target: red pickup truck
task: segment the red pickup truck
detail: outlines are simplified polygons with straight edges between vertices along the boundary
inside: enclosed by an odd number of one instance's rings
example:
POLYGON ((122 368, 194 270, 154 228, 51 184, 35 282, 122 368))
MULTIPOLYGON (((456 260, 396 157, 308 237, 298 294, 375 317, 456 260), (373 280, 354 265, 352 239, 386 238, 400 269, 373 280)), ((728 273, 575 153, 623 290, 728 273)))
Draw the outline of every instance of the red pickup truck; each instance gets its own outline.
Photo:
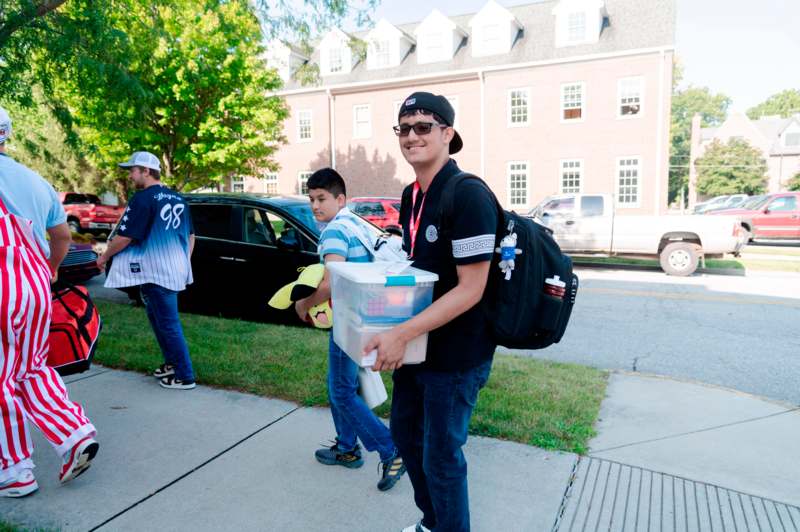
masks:
POLYGON ((67 215, 67 222, 73 232, 79 233, 83 232, 92 233, 109 233, 124 211, 124 207, 103 205, 99 197, 93 194, 87 194, 71 192, 60 192, 59 196, 67 215))

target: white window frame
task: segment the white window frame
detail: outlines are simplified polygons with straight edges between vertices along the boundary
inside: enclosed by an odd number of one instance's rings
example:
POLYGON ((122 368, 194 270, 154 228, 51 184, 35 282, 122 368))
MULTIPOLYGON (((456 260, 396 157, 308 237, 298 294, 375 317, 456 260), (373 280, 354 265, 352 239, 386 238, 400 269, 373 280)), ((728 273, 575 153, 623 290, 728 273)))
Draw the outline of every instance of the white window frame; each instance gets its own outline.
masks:
POLYGON ((584 159, 561 159, 559 162, 559 190, 561 194, 572 193, 583 193, 584 173, 584 159), (578 187, 565 187, 565 172, 573 172, 578 174, 578 187))
POLYGON ((642 116, 644 108, 644 102, 645 84, 643 76, 632 76, 630 77, 620 78, 618 81, 616 106, 617 104, 616 115, 618 119, 627 120, 640 118, 642 116), (637 114, 627 115, 622 114, 623 97, 628 95, 623 93, 623 87, 626 82, 632 82, 634 81, 638 82, 639 88, 639 110, 637 114))
POLYGON ((507 93, 507 123, 508 127, 526 127, 530 125, 531 119, 531 108, 530 87, 521 87, 517 88, 509 89, 507 93), (523 93, 525 98, 525 122, 513 122, 513 114, 514 108, 513 103, 514 93, 523 93))
POLYGON ((615 168, 615 187, 616 205, 621 208, 636 208, 640 207, 643 190, 643 178, 642 171, 644 167, 641 156, 637 155, 617 157, 615 168), (635 165, 636 173, 636 202, 627 201, 623 201, 623 195, 621 192, 622 184, 620 183, 623 166, 627 167, 632 165, 623 164, 623 162, 632 161, 634 160, 638 163, 635 165))
POLYGON ((529 161, 508 161, 506 168, 506 177, 508 204, 508 209, 521 208, 528 208, 530 201, 530 166, 529 161), (524 165, 525 184, 524 191, 524 203, 514 203, 514 197, 512 185, 512 173, 522 172, 520 168, 515 169, 512 167, 524 165))
POLYGON ((328 74, 336 74, 344 72, 344 51, 341 45, 335 45, 330 47, 327 51, 328 59, 327 63, 328 69, 328 74), (338 65, 336 69, 333 67, 337 64, 333 61, 336 53, 338 65))
POLYGON ((567 14, 566 19, 566 42, 571 44, 574 43, 580 43, 587 40, 587 13, 584 11, 575 11, 567 14), (577 31, 573 31, 580 27, 577 22, 582 22, 583 31, 580 35, 580 38, 575 38, 577 31))
POLYGON ((372 67, 377 69, 386 68, 391 65, 391 43, 389 39, 377 40, 378 39, 372 41, 372 50, 373 54, 372 67))
POLYGON ((279 177, 278 173, 272 172, 265 172, 263 175, 263 189, 264 193, 277 195, 279 192, 279 177), (274 186, 274 191, 270 190, 271 186, 274 186))
POLYGON ((586 92, 586 83, 582 81, 577 81, 575 82, 562 83, 560 89, 560 98, 561 102, 560 109, 560 123, 578 123, 583 122, 586 116, 587 99, 586 92), (578 86, 580 87, 580 104, 581 116, 578 118, 565 118, 564 116, 567 102, 566 93, 567 88, 573 87, 578 86))
POLYGON ((366 139, 372 137, 372 127, 371 108, 371 104, 357 104, 353 106, 353 139, 366 139), (366 131, 359 131, 358 112, 359 109, 366 109, 368 116, 366 123, 366 131))
POLYGON ((297 185, 298 195, 307 195, 308 193, 307 183, 309 178, 313 173, 312 171, 298 171, 297 185), (306 190, 303 191, 304 186, 306 190))
POLYGON ((245 180, 243 176, 235 176, 231 178, 231 191, 235 193, 241 193, 245 192, 245 180), (240 187, 240 190, 237 190, 237 187, 240 187))
POLYGON ((423 34, 423 43, 424 47, 423 52, 424 58, 426 62, 437 62, 445 59, 445 42, 446 34, 441 31, 434 31, 423 34), (431 46, 431 42, 435 44, 435 46, 431 46))
POLYGON ((479 46, 482 53, 488 55, 500 53, 502 50, 503 23, 497 22, 482 25, 480 32, 480 42, 479 46), (487 30, 491 27, 493 32, 496 27, 496 35, 491 39, 486 39, 490 34, 487 30))
POLYGON ((297 131, 297 143, 305 143, 313 141, 313 111, 310 109, 299 109, 297 112, 297 119, 296 123, 297 131), (307 121, 308 137, 303 137, 304 127, 304 121, 307 121))

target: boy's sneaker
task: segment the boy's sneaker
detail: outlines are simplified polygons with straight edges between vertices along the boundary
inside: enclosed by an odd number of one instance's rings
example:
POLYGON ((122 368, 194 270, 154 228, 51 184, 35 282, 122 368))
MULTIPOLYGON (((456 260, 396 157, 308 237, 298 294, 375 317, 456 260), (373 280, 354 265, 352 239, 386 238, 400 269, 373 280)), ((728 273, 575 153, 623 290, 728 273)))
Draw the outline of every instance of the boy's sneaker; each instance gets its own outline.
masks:
POLYGON ((59 477, 61 483, 65 483, 77 477, 86 471, 90 466, 91 461, 95 456, 99 448, 99 444, 92 438, 87 436, 76 444, 65 456, 61 471, 59 477))
POLYGON ((26 468, 18 477, 10 479, 4 483, 0 483, 0 497, 7 497, 18 498, 26 496, 34 492, 38 489, 38 484, 31 470, 26 468))
POLYGON ((170 375, 172 376, 165 377, 159 380, 160 386, 170 389, 187 390, 192 389, 196 387, 195 381, 184 381, 177 379, 174 375, 170 375))
POLYGON ((156 378, 160 379, 166 377, 174 375, 174 366, 165 363, 160 365, 157 369, 154 370, 152 375, 156 378))
POLYGON ((431 530, 424 526, 423 526, 421 521, 416 524, 408 527, 402 530, 404 531, 401 532, 431 532, 431 530))
POLYGON ((377 486, 380 491, 386 491, 392 488, 406 471, 406 467, 404 464, 402 459, 399 455, 395 454, 395 456, 385 461, 380 462, 380 466, 382 469, 382 477, 377 486))
POLYGON ((360 450, 358 445, 353 449, 349 451, 344 451, 339 448, 338 442, 330 447, 320 449, 315 452, 316 459, 321 463, 327 465, 341 465, 348 468, 358 468, 363 465, 363 461, 360 450))

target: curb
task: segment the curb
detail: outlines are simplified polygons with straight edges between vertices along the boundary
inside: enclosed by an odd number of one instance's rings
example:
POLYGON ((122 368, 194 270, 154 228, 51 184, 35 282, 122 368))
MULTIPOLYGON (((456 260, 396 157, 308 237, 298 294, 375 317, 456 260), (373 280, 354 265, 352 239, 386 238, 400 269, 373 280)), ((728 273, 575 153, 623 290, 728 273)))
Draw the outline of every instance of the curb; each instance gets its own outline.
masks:
MULTIPOLYGON (((577 267, 593 269, 619 270, 636 271, 651 271, 663 273, 663 270, 657 266, 626 264, 614 264, 586 261, 577 261, 573 259, 573 265, 577 267)), ((738 269, 726 268, 698 268, 695 273, 715 275, 736 276, 747 276, 747 271, 738 269)))

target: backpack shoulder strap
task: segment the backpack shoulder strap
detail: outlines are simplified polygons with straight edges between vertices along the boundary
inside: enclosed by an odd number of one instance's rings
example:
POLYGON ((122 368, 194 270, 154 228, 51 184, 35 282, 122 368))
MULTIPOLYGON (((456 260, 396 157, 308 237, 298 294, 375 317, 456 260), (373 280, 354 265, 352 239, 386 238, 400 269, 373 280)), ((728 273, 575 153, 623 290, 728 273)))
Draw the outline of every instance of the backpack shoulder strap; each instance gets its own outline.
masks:
POLYGON ((452 231, 452 222, 454 218, 456 190, 459 184, 467 180, 475 180, 482 184, 490 193, 495 203, 498 214, 498 229, 500 229, 503 223, 503 209, 493 192, 486 182, 478 176, 462 171, 448 179, 443 188, 440 198, 440 205, 437 222, 440 234, 443 234, 449 238, 452 231))
POLYGON ((371 257, 375 257, 375 243, 371 241, 368 236, 366 227, 363 226, 360 221, 343 216, 336 219, 336 223, 340 224, 350 232, 354 237, 358 239, 367 250, 371 257))

